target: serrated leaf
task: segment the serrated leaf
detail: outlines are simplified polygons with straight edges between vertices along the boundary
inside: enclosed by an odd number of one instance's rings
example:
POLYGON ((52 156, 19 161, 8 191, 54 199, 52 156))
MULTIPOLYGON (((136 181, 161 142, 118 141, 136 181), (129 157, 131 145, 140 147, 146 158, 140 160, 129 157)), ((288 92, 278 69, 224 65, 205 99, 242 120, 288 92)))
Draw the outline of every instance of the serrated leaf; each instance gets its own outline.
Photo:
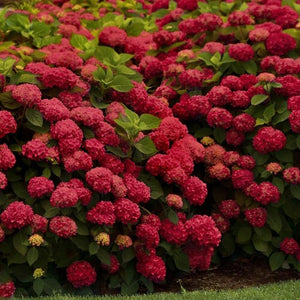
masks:
POLYGON ((251 100, 251 104, 255 106, 260 104, 264 102, 267 98, 268 99, 269 96, 267 95, 261 94, 257 94, 259 95, 254 95, 251 100))
POLYGON ((11 93, 11 92, 0 93, 0 101, 3 106, 8 109, 13 110, 18 108, 22 106, 23 105, 19 103, 12 98, 11 93))
POLYGON ((123 75, 117 75, 113 78, 112 82, 109 85, 109 87, 115 89, 116 91, 123 92, 129 92, 133 87, 133 85, 130 79, 123 75))
POLYGON ((160 123, 161 123, 161 119, 150 114, 142 114, 140 117, 139 127, 141 131, 146 130, 150 130, 159 127, 160 123))
POLYGON ((34 280, 33 283, 33 289, 37 296, 40 296, 43 291, 44 287, 44 283, 42 279, 38 278, 34 280))
POLYGON ((70 40, 71 45, 76 48, 82 50, 86 50, 85 45, 88 41, 88 40, 85 36, 77 34, 75 34, 73 33, 70 40))
POLYGON ((279 234, 282 228, 282 222, 280 216, 280 212, 279 214, 278 208, 270 207, 270 205, 267 209, 267 223, 270 227, 273 230, 279 234))
POLYGON ((123 249, 122 254, 122 262, 125 263, 129 262, 130 261, 135 258, 135 253, 132 247, 128 248, 123 249))
POLYGON ((177 214, 174 210, 170 209, 168 213, 168 219, 174 224, 178 224, 179 219, 177 214))
POLYGON ((155 145, 149 136, 147 136, 145 137, 136 143, 135 142, 134 147, 140 151, 142 153, 148 155, 154 155, 157 151, 155 145))
POLYGON ((59 214, 60 210, 58 209, 60 208, 52 207, 48 209, 47 210, 44 214, 44 217, 49 218, 51 218, 59 214))
POLYGON ((23 246, 23 242, 27 240, 27 235, 21 231, 19 231, 13 235, 13 243, 14 247, 17 251, 19 253, 24 256, 26 256, 25 255, 27 251, 27 248, 24 244, 23 246))
POLYGON ((290 191, 293 197, 294 197, 299 200, 300 200, 300 185, 291 184, 290 187, 290 191))
POLYGON ((272 182, 279 190, 281 194, 284 192, 285 186, 284 182, 281 178, 277 177, 274 177, 272 180, 272 182))
POLYGON ((176 266, 176 268, 180 270, 185 272, 189 272, 190 271, 189 262, 189 258, 181 249, 177 249, 174 254, 173 256, 174 262, 176 266))
POLYGON ((98 251, 100 247, 96 242, 93 242, 89 244, 89 251, 90 255, 94 255, 97 254, 98 251))
POLYGON ((246 243, 251 239, 252 231, 250 226, 242 226, 244 227, 240 227, 237 233, 236 239, 237 243, 241 244, 245 244, 246 243))
POLYGON ((33 125, 38 127, 42 127, 43 125, 43 119, 42 114, 38 111, 32 108, 28 108, 27 110, 26 108, 25 115, 26 119, 33 125))
POLYGON ((216 141, 220 144, 225 140, 226 132, 223 128, 214 128, 213 133, 213 135, 216 141))
POLYGON ((149 188, 150 186, 151 194, 151 198, 153 199, 157 199, 164 195, 164 192, 160 182, 156 177, 151 175, 151 174, 141 172, 139 175, 138 179, 145 183, 149 188))
POLYGON ((49 179, 51 175, 51 171, 49 167, 46 168, 45 167, 42 173, 42 176, 48 179, 49 179))
POLYGON ((104 264, 108 266, 110 266, 111 265, 111 261, 109 252, 107 251, 102 248, 101 247, 98 251, 97 256, 98 259, 104 264))
POLYGON ((263 111, 263 116, 266 121, 267 125, 269 123, 275 114, 276 113, 275 108, 275 104, 273 103, 271 104, 265 108, 264 113, 263 111))
POLYGON ((287 120, 290 114, 290 111, 287 110, 282 113, 276 114, 273 119, 272 122, 272 124, 276 125, 287 120))
POLYGON ((102 67, 98 67, 98 69, 93 72, 93 79, 100 82, 101 81, 105 79, 105 76, 106 74, 103 68, 102 67))
POLYGON ((28 264, 31 266, 33 263, 37 261, 39 255, 38 250, 34 247, 33 247, 29 249, 26 256, 28 264))
POLYGON ((272 271, 274 271, 280 268, 284 262, 285 261, 285 257, 286 255, 282 252, 281 252, 277 251, 279 252, 275 252, 270 256, 269 260, 269 264, 272 271))
POLYGON ((250 61, 242 62, 242 64, 246 72, 250 74, 256 75, 258 68, 254 60, 248 60, 250 61))

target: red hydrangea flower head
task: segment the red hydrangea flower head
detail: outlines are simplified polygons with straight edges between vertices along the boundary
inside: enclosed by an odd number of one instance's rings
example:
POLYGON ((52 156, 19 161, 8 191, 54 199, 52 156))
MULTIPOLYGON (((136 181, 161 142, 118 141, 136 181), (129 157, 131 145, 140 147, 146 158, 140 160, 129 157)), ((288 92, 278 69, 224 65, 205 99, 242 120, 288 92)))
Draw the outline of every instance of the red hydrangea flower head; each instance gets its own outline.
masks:
POLYGON ((75 189, 66 187, 59 187, 55 189, 51 196, 50 200, 50 204, 55 207, 65 208, 66 207, 72 207, 76 205, 79 199, 77 193, 75 189))
POLYGON ((250 224, 251 226, 260 228, 264 226, 267 220, 267 210, 263 208, 259 207, 257 208, 249 209, 245 210, 245 212, 244 213, 247 220, 250 224))
POLYGON ((183 0, 179 0, 175 1, 177 2, 177 7, 184 10, 192 11, 196 9, 197 9, 198 5, 197 7, 197 1, 195 0, 187 0, 189 1, 183 0))
POLYGON ((141 215, 141 213, 138 205, 128 199, 124 198, 120 198, 114 202, 114 212, 117 218, 117 220, 124 224, 136 224, 139 219, 141 215))
POLYGON ((124 177, 124 181, 127 188, 127 197, 132 201, 136 203, 147 203, 150 199, 150 188, 143 182, 137 180, 133 175, 129 174, 125 174, 124 177))
POLYGON ((257 187, 255 195, 253 195, 254 200, 258 201, 259 202, 263 205, 267 205, 270 203, 276 203, 279 201, 280 197, 280 192, 278 188, 270 182, 262 182, 257 187))
POLYGON ((93 160, 101 159, 104 155, 105 153, 105 149, 103 144, 95 138, 90 138, 92 139, 86 139, 84 143, 84 147, 93 160))
POLYGON ((1 119, 0 128, 0 139, 4 137, 6 135, 10 133, 15 133, 17 129, 17 124, 13 116, 9 111, 5 110, 1 110, 0 113, 0 121, 1 119))
POLYGON ((72 110, 70 114, 70 118, 78 123, 80 122, 84 125, 93 128, 97 128, 102 124, 101 122, 105 119, 101 110, 93 107, 77 107, 72 110))
POLYGON ((205 183, 197 177, 193 176, 190 177, 190 178, 185 181, 182 187, 183 193, 184 198, 185 198, 193 205, 202 205, 204 202, 207 195, 207 187, 205 183))
POLYGON ((240 11, 239 10, 232 12, 228 17, 228 21, 230 25, 231 26, 246 25, 250 25, 256 22, 254 22, 254 21, 248 13, 244 11, 240 11))
POLYGON ((77 226, 74 220, 69 217, 65 216, 56 216, 51 219, 49 224, 49 228, 51 232, 52 232, 58 236, 64 238, 68 238, 76 235, 77 233, 77 226))
POLYGON ((16 159, 14 155, 10 149, 8 148, 7 144, 0 144, 0 170, 7 170, 11 168, 15 165, 16 161, 16 159))
POLYGON ((300 110, 300 96, 293 96, 288 99, 288 110, 292 111, 295 110, 300 110))
POLYGON ((280 164, 275 162, 273 162, 269 163, 266 167, 266 170, 272 174, 276 174, 275 175, 282 171, 282 168, 280 164))
POLYGON ((201 52, 208 52, 212 54, 216 54, 214 53, 219 52, 220 54, 224 54, 225 52, 225 47, 222 43, 216 42, 207 42, 201 50, 201 52))
POLYGON ((62 160, 66 171, 69 173, 79 170, 87 171, 91 169, 93 166, 92 159, 89 154, 83 151, 75 151, 74 153, 65 155, 62 160))
POLYGON ((147 249, 153 249, 157 247, 159 243, 159 234, 156 228, 153 226, 149 224, 141 223, 143 224, 139 224, 136 228, 136 235, 143 243, 147 249))
POLYGON ((37 232, 45 233, 47 229, 48 223, 48 219, 44 217, 37 214, 34 214, 33 217, 31 224, 32 229, 33 233, 39 233, 37 232))
POLYGON ((189 258, 189 262, 191 269, 207 270, 209 268, 211 261, 212 256, 214 252, 214 248, 212 247, 200 247, 200 248, 196 246, 191 243, 189 243, 185 248, 184 250, 186 254, 187 254, 189 258))
POLYGON ((156 77, 161 77, 162 75, 163 67, 162 63, 158 58, 150 56, 146 56, 144 57, 143 57, 139 65, 139 70, 144 76, 146 80, 156 77))
POLYGON ((227 144, 236 147, 242 144, 245 138, 245 134, 244 133, 239 131, 234 128, 230 128, 226 133, 225 139, 227 144))
POLYGON ((112 254, 110 256, 110 265, 101 264, 101 267, 105 270, 107 270, 109 274, 113 274, 117 272, 119 269, 120 264, 116 256, 112 254))
POLYGON ((213 213, 211 216, 220 232, 223 234, 229 230, 230 226, 230 221, 220 214, 218 213, 213 213))
POLYGON ((115 174, 123 173, 124 171, 124 165, 120 159, 116 156, 112 154, 106 153, 103 156, 99 157, 99 161, 102 167, 104 167, 108 169, 114 173, 115 174))
POLYGON ((230 98, 232 97, 232 93, 230 89, 228 87, 224 86, 215 86, 207 93, 206 97, 207 96, 211 104, 215 106, 224 106, 230 102, 230 98))
POLYGON ((255 126, 256 122, 255 118, 254 118, 250 115, 246 113, 241 113, 234 118, 232 123, 235 129, 241 132, 245 132, 244 133, 253 131, 255 126))
POLYGON ((230 169, 227 167, 222 163, 218 163, 214 165, 209 167, 208 170, 208 174, 209 172, 210 177, 216 179, 220 181, 229 179, 230 177, 230 169))
POLYGON ((253 59, 255 53, 253 49, 250 45, 242 43, 236 43, 238 44, 233 44, 229 46, 229 53, 230 57, 231 57, 238 61, 248 61, 252 59, 253 59))
POLYGON ((167 46, 171 45, 174 41, 174 39, 172 33, 168 31, 164 30, 160 30, 160 31, 154 33, 153 36, 153 40, 157 45, 159 47, 163 46, 167 46))
POLYGON ((296 42, 294 38, 286 33, 281 32, 279 33, 274 33, 270 34, 265 43, 266 44, 266 48, 269 52, 270 54, 280 56, 285 55, 296 47, 296 42))
POLYGON ((196 69, 190 69, 183 72, 179 75, 179 81, 181 85, 185 88, 200 88, 202 85, 204 78, 204 73, 196 69))
POLYGON ((160 219, 157 215, 153 214, 149 214, 151 215, 143 215, 141 219, 142 224, 148 224, 154 227, 158 232, 161 227, 161 223, 160 219))
POLYGON ((240 208, 236 201, 232 200, 223 200, 218 206, 219 209, 221 213, 225 218, 229 219, 238 217, 240 213, 240 208))
POLYGON ((122 198, 126 197, 127 192, 127 188, 124 182, 123 178, 122 178, 117 175, 113 175, 112 178, 112 189, 111 191, 115 198, 122 198))
POLYGON ((215 223, 211 217, 204 215, 194 215, 191 219, 186 221, 185 226, 189 236, 189 239, 194 242, 197 247, 214 247, 218 246, 221 240, 221 235, 220 231, 216 227, 215 223))
POLYGON ((15 202, 10 203, 5 210, 1 213, 0 217, 1 221, 4 225, 6 227, 9 229, 19 229, 28 225, 32 223, 34 213, 32 209, 29 205, 27 205, 20 201, 13 201, 15 202))
POLYGON ((181 209, 183 205, 182 197, 178 195, 174 194, 168 194, 166 198, 166 203, 167 201, 168 206, 173 207, 175 207, 177 209, 181 209))
POLYGON ((201 13, 196 19, 199 27, 204 30, 207 31, 213 31, 217 28, 221 26, 223 23, 222 19, 218 15, 210 13, 201 13))
POLYGON ((230 127, 231 127, 233 118, 232 114, 227 110, 223 108, 217 107, 213 107, 209 112, 207 116, 207 122, 210 127, 215 127, 227 129, 230 127))
POLYGON ((253 181, 254 179, 253 172, 249 170, 239 169, 241 170, 233 170, 231 178, 234 189, 243 189, 250 185, 253 181))
POLYGON ((188 235, 188 233, 183 222, 179 220, 177 224, 172 223, 169 219, 166 219, 162 221, 162 225, 160 230, 160 234, 162 238, 163 238, 169 243, 177 245, 182 245, 186 242, 188 235))
POLYGON ((109 123, 105 122, 101 122, 98 128, 94 130, 96 137, 102 144, 112 146, 118 146, 120 142, 120 140, 114 129, 109 123))
POLYGON ((179 120, 179 119, 172 117, 166 117, 161 121, 160 125, 157 130, 162 132, 169 140, 174 141, 184 137, 188 132, 187 129, 186 125, 182 124, 179 120))
POLYGON ((9 281, 5 283, 0 283, 0 298, 10 298, 14 295, 16 288, 13 282, 11 281, 9 281))
POLYGON ((265 41, 267 39, 270 34, 271 33, 267 30, 262 28, 255 28, 249 32, 249 37, 250 41, 254 42, 258 42, 265 41))
POLYGON ((48 54, 45 61, 48 65, 54 65, 57 67, 64 67, 73 70, 73 71, 77 69, 83 65, 83 61, 81 57, 80 57, 73 51, 65 51, 61 52, 53 52, 48 54))
POLYGON ((270 126, 269 126, 259 129, 256 135, 253 139, 253 146, 258 153, 263 153, 265 154, 270 152, 277 151, 283 149, 286 143, 286 137, 283 132, 270 126))
POLYGON ((251 98, 249 97, 247 92, 245 91, 234 91, 230 100, 230 104, 232 107, 245 108, 249 106, 251 102, 251 98))
POLYGON ((206 164, 213 165, 223 162, 223 157, 226 152, 226 151, 221 145, 215 144, 210 146, 209 146, 205 149, 205 153, 204 162, 206 164))
POLYGON ((62 91, 64 92, 60 92, 58 96, 59 98, 62 102, 68 109, 72 109, 78 107, 82 105, 82 96, 78 93, 72 93, 68 91, 62 91))
POLYGON ((99 42, 105 45, 112 46, 110 47, 120 46, 124 46, 124 45, 126 42, 127 36, 126 31, 115 26, 109 26, 107 27, 106 27, 100 32, 99 37, 99 42))
POLYGON ((30 84, 19 84, 21 85, 14 86, 12 90, 12 98, 23 105, 24 106, 28 107, 32 107, 39 104, 41 100, 42 95, 40 90, 36 85, 30 84))
POLYGON ((89 262, 85 261, 76 261, 67 267, 66 272, 67 280, 76 288, 80 288, 85 286, 89 286, 95 283, 97 275, 95 270, 89 262))
POLYGON ((289 167, 283 171, 283 179, 287 182, 291 184, 300 184, 300 169, 297 167, 289 167))
POLYGON ((294 255, 299 251, 300 247, 299 243, 293 238, 284 238, 280 245, 280 250, 287 254, 294 255))
POLYGON ((64 90, 67 90, 76 86, 78 80, 78 76, 68 69, 64 67, 54 67, 56 68, 51 68, 47 70, 45 70, 45 72, 42 77, 42 81, 43 85, 47 88, 57 87, 64 90))
POLYGON ((108 225, 110 226, 114 224, 116 220, 116 216, 114 213, 114 206, 112 202, 106 201, 101 201, 97 203, 95 207, 88 211, 86 218, 88 221, 94 224, 103 225, 108 225))
POLYGON ((224 86, 234 91, 238 91, 243 89, 243 84, 241 80, 238 76, 230 75, 226 75, 228 76, 223 77, 220 84, 222 86, 224 86))
POLYGON ((92 169, 87 172, 85 178, 87 182, 93 189, 94 190, 100 193, 109 193, 111 190, 112 180, 112 176, 113 174, 109 169, 101 167, 97 167, 92 169))
POLYGON ((240 156, 237 162, 237 164, 240 168, 244 169, 248 169, 251 170, 255 167, 256 163, 255 159, 252 156, 248 155, 243 155, 241 156, 240 156))
POLYGON ((238 152, 234 151, 227 151, 229 152, 225 152, 223 156, 223 160, 226 166, 231 166, 237 163, 240 157, 240 154, 238 152))
POLYGON ((55 139, 71 138, 75 138, 81 141, 83 138, 83 134, 81 130, 78 126, 74 121, 70 119, 65 119, 67 120, 63 120, 59 121, 51 126, 50 133, 51 131, 51 136, 55 139))
POLYGON ((66 108, 62 102, 56 98, 51 98, 53 99, 45 99, 41 101, 38 107, 44 118, 51 123, 57 122, 57 121, 70 118, 69 117, 69 112, 68 108, 66 108))
POLYGON ((149 256, 147 255, 144 256, 143 259, 139 260, 136 266, 136 270, 145 277, 154 282, 160 282, 164 280, 166 275, 166 267, 164 262, 162 258, 154 254, 150 254, 149 256))
POLYGON ((281 60, 282 59, 278 56, 265 56, 262 60, 260 64, 262 69, 263 70, 265 71, 269 69, 275 69, 275 67, 281 60))
POLYGON ((41 140, 37 139, 33 139, 22 146, 22 155, 32 160, 37 161, 43 160, 47 157, 48 153, 48 149, 47 147, 41 140))
POLYGON ((0 190, 3 189, 1 190, 5 189, 8 183, 6 175, 2 172, 0 170, 0 190))
POLYGON ((42 197, 47 194, 52 193, 52 192, 54 189, 54 185, 53 181, 42 176, 38 177, 34 177, 30 179, 28 184, 27 189, 28 192, 32 198, 38 198, 42 197))
POLYGON ((289 121, 291 128, 292 131, 296 133, 300 133, 300 109, 298 110, 293 110, 289 116, 289 121))

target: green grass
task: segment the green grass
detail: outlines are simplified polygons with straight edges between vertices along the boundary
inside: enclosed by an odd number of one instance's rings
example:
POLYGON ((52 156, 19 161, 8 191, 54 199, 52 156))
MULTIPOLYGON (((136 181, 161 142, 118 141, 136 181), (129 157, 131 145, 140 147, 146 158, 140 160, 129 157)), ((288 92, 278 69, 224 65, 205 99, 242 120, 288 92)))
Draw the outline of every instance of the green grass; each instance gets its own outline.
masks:
MULTIPOLYGON (((180 294, 168 293, 160 293, 149 295, 123 296, 85 296, 81 297, 71 296, 58 296, 34 298, 22 298, 24 300, 31 300, 35 299, 46 300, 174 300, 186 300, 184 299, 193 300, 258 300, 262 299, 269 300, 300 300, 300 280, 296 281, 292 281, 260 286, 261 287, 248 288, 237 290, 215 291, 209 291, 205 290, 193 292, 185 292, 180 294)), ((21 298, 12 298, 16 300, 21 298)))

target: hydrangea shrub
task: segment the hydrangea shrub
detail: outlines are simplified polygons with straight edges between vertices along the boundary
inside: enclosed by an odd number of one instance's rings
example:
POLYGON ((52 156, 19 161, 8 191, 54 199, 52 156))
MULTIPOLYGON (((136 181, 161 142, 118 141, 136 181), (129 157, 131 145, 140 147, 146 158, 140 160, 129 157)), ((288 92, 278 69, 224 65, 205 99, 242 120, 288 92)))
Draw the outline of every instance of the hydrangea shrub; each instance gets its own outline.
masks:
POLYGON ((120 289, 122 294, 133 294, 143 285, 151 292, 155 283, 165 283, 168 272, 208 269, 211 263, 241 252, 247 255, 261 254, 268 257, 272 271, 288 263, 299 270, 300 160, 300 95, 298 74, 300 70, 298 20, 300 9, 296 1, 227 2, 167 1, 122 1, 92 2, 55 0, 51 2, 38 1, 21 3, 18 10, 4 9, 0 12, 1 31, 0 58, 0 221, 0 297, 51 294, 55 291, 82 294, 101 293, 103 287, 120 289))

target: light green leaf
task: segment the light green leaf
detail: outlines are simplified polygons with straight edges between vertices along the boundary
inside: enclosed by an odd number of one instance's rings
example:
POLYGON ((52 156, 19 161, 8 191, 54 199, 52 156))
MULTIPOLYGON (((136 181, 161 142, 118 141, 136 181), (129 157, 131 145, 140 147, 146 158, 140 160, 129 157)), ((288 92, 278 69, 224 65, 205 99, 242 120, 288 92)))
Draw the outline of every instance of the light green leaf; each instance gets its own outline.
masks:
POLYGON ((109 86, 110 87, 120 92, 129 92, 133 87, 133 85, 130 79, 123 75, 116 75, 113 79, 109 86))
POLYGON ((85 36, 77 34, 72 34, 72 36, 70 40, 71 45, 76 48, 84 51, 85 50, 86 50, 85 44, 89 41, 88 40, 85 36))
POLYGON ((26 119, 33 125, 38 127, 42 127, 43 125, 43 119, 42 114, 38 111, 32 108, 28 108, 27 110, 26 108, 25 115, 26 119))
POLYGON ((145 137, 136 143, 135 142, 134 147, 140 151, 142 153, 148 155, 154 155, 157 151, 157 150, 154 143, 153 142, 150 138, 151 137, 147 136, 145 137))
POLYGON ((161 123, 161 119, 150 114, 142 114, 140 117, 139 127, 141 131, 146 130, 150 130, 159 127, 160 123, 161 123))
POLYGON ((268 99, 269 96, 268 95, 260 94, 256 94, 258 95, 254 95, 251 100, 251 104, 255 106, 258 105, 262 103, 267 99, 268 99))

